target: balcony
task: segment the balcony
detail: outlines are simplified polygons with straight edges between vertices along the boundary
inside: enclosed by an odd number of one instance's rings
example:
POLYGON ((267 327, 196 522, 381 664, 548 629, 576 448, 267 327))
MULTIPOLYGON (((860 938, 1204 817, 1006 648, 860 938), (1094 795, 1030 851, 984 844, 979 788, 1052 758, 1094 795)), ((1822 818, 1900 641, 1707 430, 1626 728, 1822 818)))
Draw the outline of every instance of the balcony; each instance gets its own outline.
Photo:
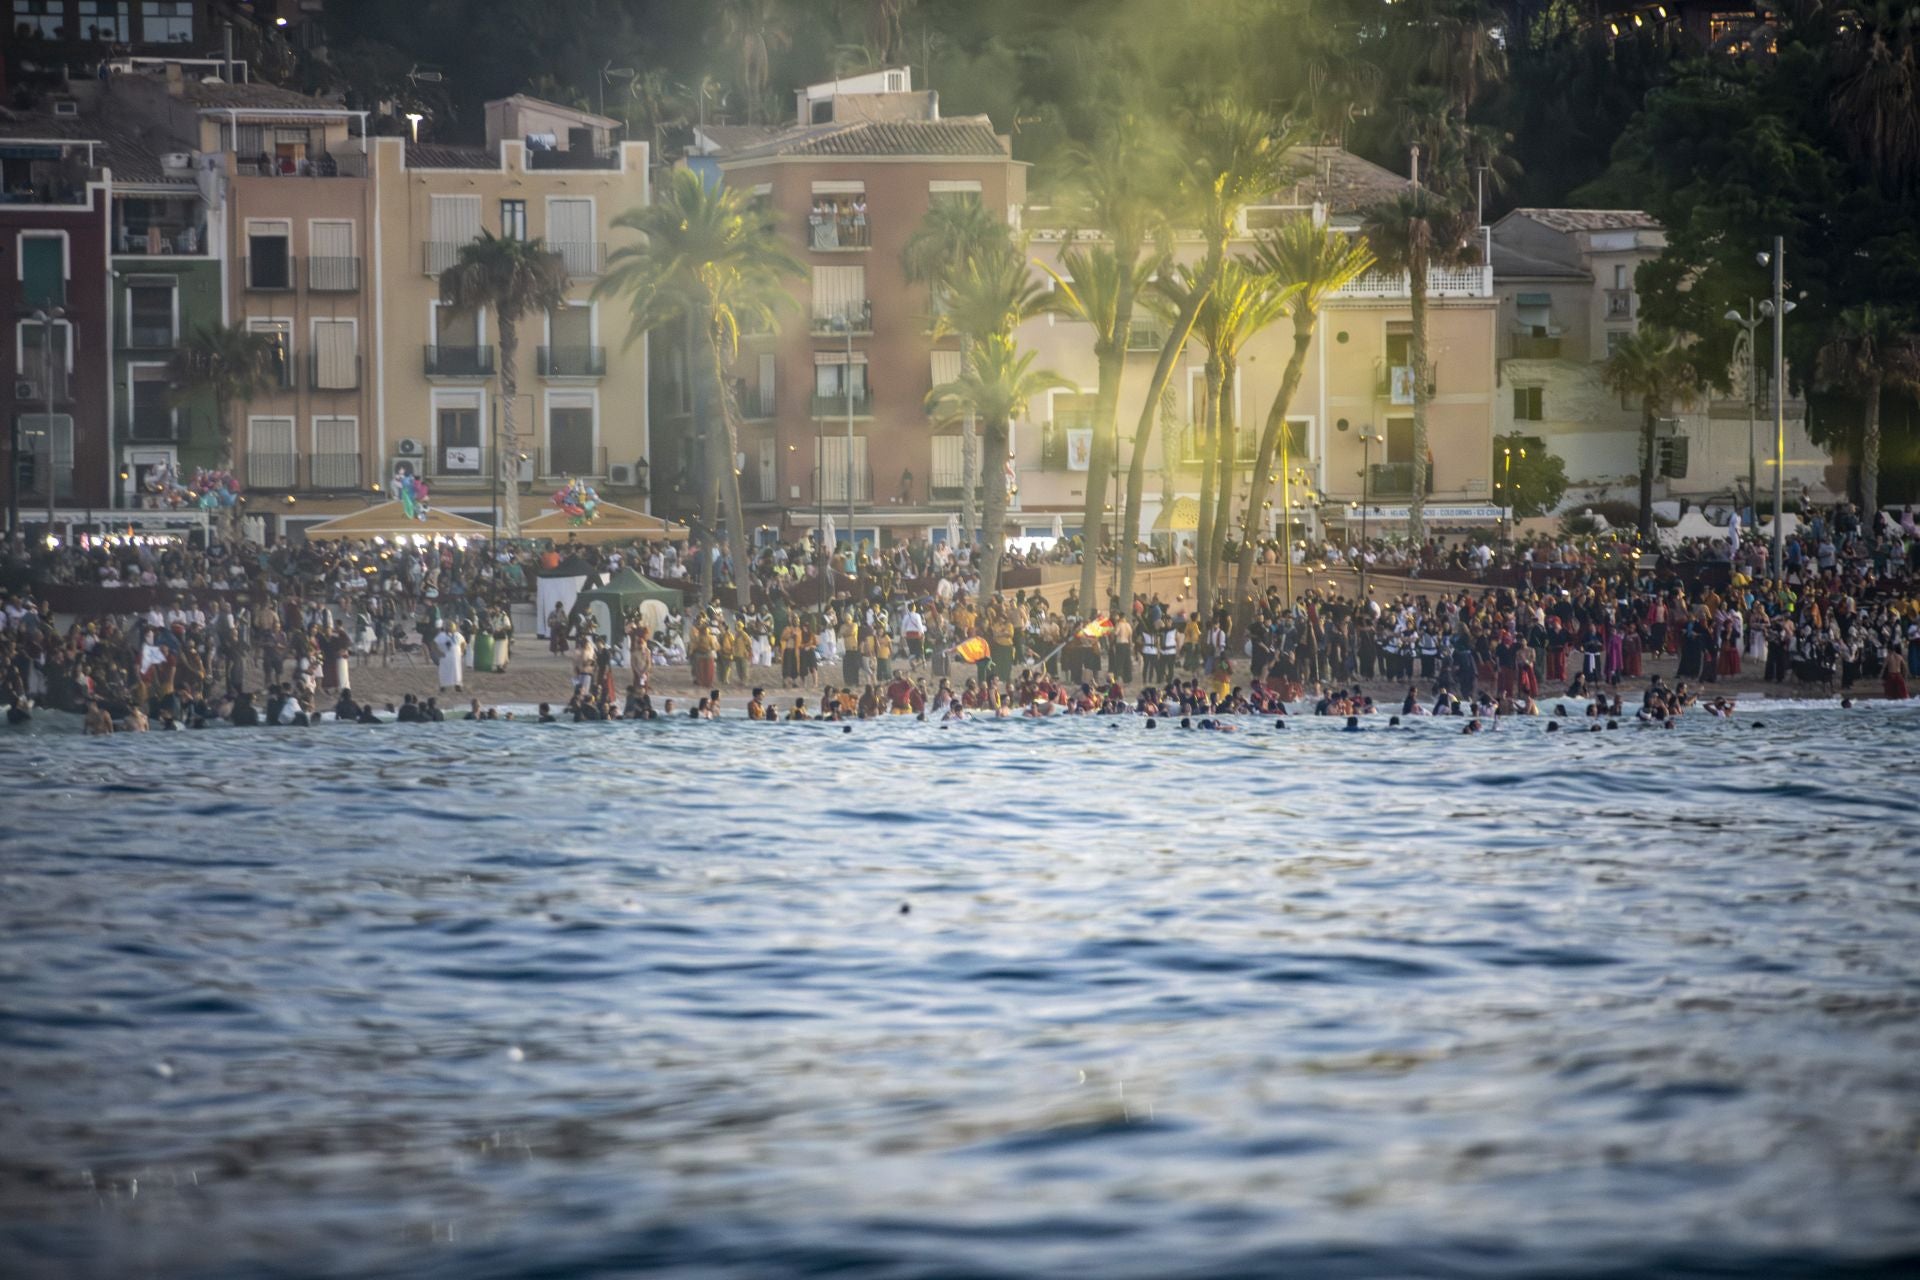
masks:
MULTIPOLYGON (((29 508, 38 503, 44 503, 48 497, 44 480, 46 465, 42 457, 23 448, 17 463, 17 492, 20 505, 29 508)), ((54 500, 59 501, 71 500, 74 495, 75 468, 70 461, 58 461, 52 467, 55 480, 54 500)))
POLYGON ((309 377, 308 388, 314 391, 356 391, 362 386, 362 358, 356 354, 346 368, 332 367, 323 370, 321 359, 317 353, 308 355, 307 368, 309 377))
MULTIPOLYGON (((1179 446, 1179 465, 1190 467, 1199 465, 1213 457, 1213 447, 1209 436, 1194 428, 1188 427, 1177 432, 1177 442, 1179 446)), ((1257 459, 1259 440, 1259 429, 1242 427, 1235 430, 1235 469, 1248 469, 1257 459)))
POLYGON ((557 480, 567 476, 603 480, 608 474, 607 448, 584 445, 563 445, 556 447, 545 447, 528 450, 529 460, 521 465, 523 478, 529 473, 524 469, 530 466, 535 478, 557 480))
POLYGON ((298 470, 298 455, 291 452, 249 452, 246 456, 246 488, 251 489, 274 490, 291 490, 296 487, 298 470))
POLYGON ((254 292, 291 292, 295 287, 296 269, 295 260, 290 257, 265 259, 244 257, 242 261, 242 276, 246 290, 254 292))
POLYGON ((1634 295, 1632 289, 1607 289, 1605 293, 1605 315, 1607 320, 1630 320, 1634 314, 1634 295))
POLYGON ((437 482, 480 484, 489 482, 495 473, 496 450, 475 445, 437 444, 429 448, 425 456, 414 461, 420 472, 437 482))
POLYGON ((314 490, 337 491, 358 491, 368 482, 363 479, 362 457, 357 453, 342 454, 313 454, 308 459, 308 487, 314 490))
POLYGON ((1515 333, 1512 338, 1511 359, 1559 359, 1562 354, 1562 340, 1560 336, 1531 333, 1515 333))
POLYGON ((604 243, 595 241, 546 241, 544 247, 562 259, 568 276, 575 279, 598 277, 604 271, 606 255, 604 243))
POLYGON ((873 320, 871 301, 864 299, 840 306, 817 307, 810 319, 810 332, 816 336, 840 336, 850 333, 856 335, 872 334, 873 320))
POLYGON ((598 378, 606 375, 605 348, 598 346, 543 346, 538 348, 538 369, 541 376, 560 378, 598 378))
MULTIPOLYGON (((605 446, 571 445, 563 444, 557 448, 525 448, 515 468, 515 484, 535 484, 568 476, 602 480, 608 475, 608 452, 605 446)), ((493 481, 498 451, 487 447, 443 444, 430 448, 425 456, 415 460, 419 472, 435 482, 460 486, 486 486, 493 481)))
POLYGON ((812 475, 808 501, 816 506, 824 505, 831 509, 837 505, 843 507, 849 501, 848 488, 849 478, 853 483, 852 502, 863 504, 871 504, 873 491, 873 475, 871 468, 855 465, 851 478, 840 468, 829 468, 824 477, 817 468, 812 475))
POLYGON ((117 227, 114 254, 122 256, 203 256, 209 253, 205 223, 161 222, 150 224, 143 228, 117 227))
POLYGON ((534 171, 553 170, 617 170, 621 163, 618 151, 593 148, 576 149, 529 149, 526 153, 527 168, 534 171))
POLYGON ((870 417, 872 413, 871 391, 856 388, 850 399, 846 391, 828 395, 816 394, 811 397, 812 416, 819 418, 846 418, 850 412, 853 417, 870 417))
POLYGON ((487 378, 494 374, 494 348, 490 346, 458 346, 430 345, 424 348, 424 373, 430 377, 463 378, 487 378))
POLYGON ((752 386, 743 378, 734 378, 731 383, 731 388, 737 410, 744 420, 754 421, 772 419, 776 412, 776 399, 773 385, 752 386))
MULTIPOLYGON (((1470 242, 1477 251, 1478 265, 1429 268, 1426 295, 1431 298, 1467 297, 1474 298, 1492 298, 1492 270, 1490 264, 1490 237, 1487 227, 1478 230, 1470 242)), ((1374 271, 1356 280, 1336 293, 1339 298, 1378 299, 1406 299, 1411 297, 1410 276, 1404 272, 1374 271)))
MULTIPOLYGON (((1392 498, 1411 498, 1414 491, 1414 462, 1389 462, 1370 465, 1366 495, 1369 499, 1392 498)), ((1425 489, 1430 496, 1433 490, 1432 474, 1429 470, 1425 489)))
POLYGON ((236 156, 236 174, 243 177, 288 178, 365 178, 368 172, 367 156, 359 151, 317 152, 303 156, 258 155, 254 156, 236 156))
POLYGON ((307 287, 310 292, 358 292, 361 287, 361 260, 357 257, 315 257, 308 257, 307 287))
MULTIPOLYGON (((1384 399, 1395 405, 1413 405, 1415 398, 1416 384, 1412 369, 1408 364, 1375 365, 1375 396, 1379 399, 1384 399)), ((1426 393, 1430 399, 1434 393, 1434 384, 1430 379, 1426 393)))
POLYGON ((816 252, 844 252, 868 250, 871 246, 871 227, 865 215, 843 213, 836 215, 815 215, 810 217, 810 230, 809 247, 816 252))
POLYGON ((177 336, 171 323, 161 324, 146 324, 132 323, 121 333, 119 347, 121 351, 138 352, 165 352, 173 350, 177 343, 177 336))

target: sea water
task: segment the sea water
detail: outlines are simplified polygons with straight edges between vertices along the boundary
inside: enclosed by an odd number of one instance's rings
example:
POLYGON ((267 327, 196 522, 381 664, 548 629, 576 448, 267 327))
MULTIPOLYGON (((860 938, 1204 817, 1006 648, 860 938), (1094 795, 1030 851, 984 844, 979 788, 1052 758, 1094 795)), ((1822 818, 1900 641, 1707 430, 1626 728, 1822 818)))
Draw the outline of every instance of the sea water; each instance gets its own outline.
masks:
POLYGON ((1174 1276, 1897 1274, 1920 1259, 1920 713, 1877 707, 1769 708, 1666 730, 1517 721, 1475 738, 1446 718, 1342 733, 1337 722, 1243 720, 1231 734, 1148 728, 1137 718, 841 725, 454 723, 115 736, 0 735, 0 1273, 11 1277, 1174 1276))

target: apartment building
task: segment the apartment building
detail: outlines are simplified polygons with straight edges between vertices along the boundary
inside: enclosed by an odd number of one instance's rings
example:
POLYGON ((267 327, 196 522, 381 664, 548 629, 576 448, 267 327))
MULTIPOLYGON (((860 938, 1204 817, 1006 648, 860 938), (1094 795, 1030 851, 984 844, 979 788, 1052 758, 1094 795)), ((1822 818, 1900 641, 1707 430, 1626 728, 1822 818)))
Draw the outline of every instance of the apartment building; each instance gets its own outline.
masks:
MULTIPOLYGON (((1635 273, 1665 249, 1665 232, 1651 216, 1638 210, 1522 209, 1507 214, 1491 228, 1494 281, 1500 307, 1499 350, 1502 395, 1498 398, 1499 433, 1531 436, 1564 462, 1569 484, 1565 504, 1637 497, 1642 447, 1642 423, 1639 402, 1608 391, 1602 380, 1603 365, 1621 339, 1637 331, 1641 316, 1635 273)), ((1707 498, 1745 491, 1751 466, 1765 490, 1770 484, 1772 448, 1767 327, 1759 329, 1762 351, 1752 390, 1761 424, 1753 431, 1750 454, 1748 364, 1745 355, 1730 375, 1733 394, 1707 393, 1691 404, 1680 404, 1659 424, 1655 458, 1657 499, 1707 498)), ((1806 437, 1803 401, 1788 399, 1788 483, 1824 492, 1830 458, 1806 437)))
MULTIPOLYGON (((1017 225, 1025 199, 1026 170, 986 117, 942 117, 937 93, 914 90, 910 70, 895 68, 800 89, 793 122, 777 127, 709 127, 697 132, 692 167, 765 203, 808 274, 794 286, 796 307, 777 332, 744 337, 733 390, 744 422, 740 437, 742 491, 749 518, 762 529, 793 535, 833 514, 837 535, 876 542, 904 539, 916 531, 943 533, 961 498, 961 434, 957 425, 930 422, 924 402, 930 388, 958 373, 959 344, 930 337, 932 306, 927 287, 906 281, 901 252, 936 200, 972 198, 1017 225)), ((684 362, 677 344, 663 353, 661 436, 654 460, 657 485, 676 516, 698 509, 699 456, 691 436, 684 362)))
POLYGON ((9 111, 0 120, 0 284, 0 315, 8 328, 0 347, 0 384, 6 392, 6 497, 10 519, 31 522, 51 503, 61 509, 109 506, 111 498, 110 386, 111 304, 107 258, 110 172, 109 139, 97 123, 40 112, 9 111))
MULTIPOLYGON (((1289 416, 1290 493, 1296 525, 1316 536, 1365 520, 1374 532, 1404 531, 1413 490, 1414 454, 1410 283, 1404 273, 1374 272, 1343 291, 1323 309, 1289 416)), ((1427 524, 1442 529, 1496 520, 1491 485, 1495 387, 1493 346, 1496 310, 1483 233, 1481 265, 1433 270, 1428 281, 1428 348, 1435 378, 1429 403, 1427 524)), ((1063 533, 1080 533, 1097 373, 1090 325, 1048 316, 1023 325, 1019 340, 1037 353, 1036 367, 1052 369, 1074 384, 1049 394, 1015 430, 1013 445, 1019 492, 1009 520, 1025 535, 1048 535, 1057 515, 1063 533)), ((1186 544, 1195 530, 1201 487, 1200 458, 1211 451, 1196 424, 1206 421, 1206 349, 1196 336, 1175 368, 1172 421, 1156 418, 1147 457, 1140 538, 1186 544)), ((1336 147, 1299 147, 1290 155, 1292 182, 1244 212, 1231 252, 1247 252, 1261 230, 1300 215, 1357 236, 1367 209, 1407 188, 1407 180, 1336 147)), ((1244 492, 1264 422, 1291 353, 1292 325, 1281 322, 1248 340, 1225 400, 1237 433, 1238 483, 1244 492)), ((1124 472, 1163 332, 1150 316, 1136 312, 1119 412, 1120 470, 1124 472)), ((1033 255, 1057 268, 1064 237, 1042 225, 1034 231, 1033 255)), ((1115 478, 1103 504, 1115 524, 1124 495, 1124 475, 1115 478)), ((1197 237, 1183 236, 1175 247, 1177 258, 1197 261, 1204 249, 1197 237)), ((1277 484, 1265 520, 1273 531, 1284 508, 1277 484)), ((1043 225, 1047 211, 1033 210, 1028 222, 1043 225)))
POLYGON ((539 241, 567 264, 568 304, 518 324, 517 397, 512 407, 522 456, 511 460, 522 517, 538 515, 567 476, 590 478, 607 498, 628 505, 646 505, 649 467, 648 348, 644 338, 630 345, 624 303, 590 297, 605 268, 616 216, 650 201, 647 144, 617 139, 618 121, 517 95, 486 104, 487 135, 484 148, 413 144, 398 138, 375 139, 377 257, 382 280, 377 322, 380 359, 375 375, 382 412, 368 445, 384 483, 403 470, 428 477, 438 506, 485 520, 494 513, 499 432, 504 410, 498 318, 442 305, 439 276, 481 232, 539 241))

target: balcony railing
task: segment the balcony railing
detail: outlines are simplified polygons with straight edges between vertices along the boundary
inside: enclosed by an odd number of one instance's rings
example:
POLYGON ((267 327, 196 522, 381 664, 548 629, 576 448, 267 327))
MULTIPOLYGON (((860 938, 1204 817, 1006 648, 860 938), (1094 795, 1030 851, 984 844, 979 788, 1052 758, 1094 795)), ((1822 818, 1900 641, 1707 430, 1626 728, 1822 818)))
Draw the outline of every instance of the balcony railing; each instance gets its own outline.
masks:
POLYGON ((812 398, 812 416, 824 418, 845 417, 850 413, 855 417, 872 416, 871 392, 867 390, 855 390, 850 399, 846 392, 841 392, 827 395, 815 394, 812 398))
POLYGON ((51 280, 46 282, 22 281, 19 285, 19 306, 26 311, 67 306, 68 290, 66 280, 51 280))
POLYGON ((494 348, 490 346, 460 346, 430 345, 424 348, 424 371, 427 376, 473 378, 491 377, 494 372, 494 348))
POLYGON ((544 247, 561 258, 569 277, 576 278, 594 277, 603 273, 605 266, 605 243, 594 241, 546 241, 544 247))
POLYGON ((309 455, 308 461, 308 486, 315 490, 358 490, 367 482, 363 480, 362 458, 359 453, 309 455))
POLYGON ((538 348, 538 367, 540 375, 550 377, 603 377, 606 372, 605 348, 598 346, 543 346, 538 348))
MULTIPOLYGON (((1370 464, 1366 497, 1372 498, 1410 498, 1414 492, 1414 478, 1415 464, 1411 462, 1390 462, 1370 464)), ((1432 474, 1429 469, 1425 488, 1429 496, 1433 490, 1432 474)))
POLYGON ((810 320, 810 331, 816 335, 833 335, 851 332, 855 334, 870 334, 874 328, 871 300, 862 300, 845 306, 816 308, 810 320))
POLYGON ((1562 339, 1557 335, 1552 336, 1521 333, 1516 333, 1512 339, 1512 359, 1559 359, 1562 352, 1562 339))
POLYGON ((361 260, 357 257, 310 256, 307 261, 307 287, 310 292, 357 292, 361 287, 361 260))
POLYGON ((1631 319, 1634 313, 1633 304, 1634 298, 1633 291, 1629 289, 1609 289, 1605 291, 1606 319, 1611 320, 1631 319))
POLYGON ((366 155, 358 151, 319 152, 300 158, 270 155, 236 156, 237 175, 250 177, 365 178, 368 172, 366 155))
POLYGON ((242 276, 247 290, 257 292, 290 292, 295 288, 296 272, 296 260, 291 257, 280 259, 258 259, 244 256, 242 260, 242 276))
POLYGON ((817 467, 811 478, 809 501, 831 507, 835 504, 848 503, 848 480, 852 480, 853 489, 852 500, 857 503, 871 503, 873 491, 873 474, 871 468, 856 465, 850 478, 842 467, 828 467, 824 476, 817 467))
MULTIPOLYGON (((1179 466, 1194 466, 1213 457, 1213 448, 1210 437, 1193 427, 1178 430, 1177 437, 1179 445, 1179 466)), ((1237 469, 1249 468, 1257 459, 1260 433, 1258 427, 1241 427, 1236 429, 1234 439, 1234 462, 1237 469)))
MULTIPOLYGON (((1428 272, 1427 297, 1468 297, 1483 298, 1492 296, 1492 270, 1490 266, 1490 236, 1486 228, 1481 228, 1475 238, 1479 265, 1456 267, 1431 267, 1428 272)), ((1336 296, 1346 298, 1407 298, 1411 296, 1410 278, 1407 272, 1376 271, 1367 274, 1340 290, 1336 296)))
MULTIPOLYGON (((604 480, 608 474, 608 449, 604 446, 566 446, 522 449, 513 469, 513 482, 537 484, 567 476, 604 480)), ((484 447, 441 444, 430 448, 424 457, 414 460, 420 473, 435 481, 483 485, 489 483, 495 474, 496 450, 484 447)))
POLYGON ((572 170, 619 169, 621 161, 618 151, 584 148, 580 149, 540 149, 527 151, 527 167, 532 170, 572 170))
POLYGON ((528 451, 535 475, 541 479, 557 479, 564 476, 604 479, 608 471, 606 447, 581 446, 563 446, 556 448, 549 446, 528 451))
POLYGON ((290 490, 296 487, 298 470, 298 455, 291 452, 249 452, 246 456, 246 484, 249 489, 290 490))
POLYGON ((732 391, 737 410, 744 420, 765 420, 776 416, 776 399, 773 385, 754 386, 743 378, 734 378, 732 382, 732 391))
MULTIPOLYGON (((1391 365, 1375 365, 1375 396, 1397 405, 1412 405, 1415 399, 1416 383, 1411 366, 1395 364, 1391 365)), ((1434 384, 1430 377, 1427 390, 1430 399, 1433 393, 1434 384)))
POLYGON ((317 391, 349 391, 358 390, 362 384, 362 361, 359 355, 354 355, 350 362, 341 362, 345 367, 332 367, 323 369, 323 362, 316 352, 308 357, 309 389, 317 391))
POLYGON ((433 479, 443 481, 485 482, 495 475, 495 450, 475 445, 437 444, 429 449, 425 456, 415 461, 421 472, 433 479))
POLYGON ((462 251, 471 241, 450 242, 438 241, 427 241, 422 244, 424 274, 431 276, 438 276, 458 262, 462 251))
POLYGON ((835 214, 810 216, 810 247, 816 251, 827 252, 864 250, 871 247, 871 227, 865 215, 835 214))
POLYGON ((205 224, 172 224, 160 223, 140 229, 117 228, 115 250, 116 255, 137 256, 161 256, 204 255, 209 252, 205 224))
POLYGON ((121 336, 121 349, 128 351, 168 351, 175 347, 177 340, 172 324, 141 324, 135 323, 129 325, 121 336))

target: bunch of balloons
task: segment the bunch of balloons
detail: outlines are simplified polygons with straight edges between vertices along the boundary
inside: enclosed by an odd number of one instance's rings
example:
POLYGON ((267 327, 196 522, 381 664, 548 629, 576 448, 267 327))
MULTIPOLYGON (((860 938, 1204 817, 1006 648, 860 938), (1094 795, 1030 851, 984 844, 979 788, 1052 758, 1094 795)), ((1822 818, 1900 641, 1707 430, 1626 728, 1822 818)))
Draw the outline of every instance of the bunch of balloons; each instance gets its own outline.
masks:
POLYGON ((197 469, 190 487, 191 491, 198 494, 197 504, 201 510, 229 509, 237 504, 241 490, 240 482, 229 471, 197 469))
POLYGON ((596 490, 586 480, 569 477, 565 486, 554 494, 551 504, 570 515, 570 526, 577 527, 592 523, 596 517, 599 498, 596 490))
POLYGON ((396 478, 395 487, 404 512, 407 518, 424 521, 430 512, 428 486, 423 479, 408 472, 396 478))

